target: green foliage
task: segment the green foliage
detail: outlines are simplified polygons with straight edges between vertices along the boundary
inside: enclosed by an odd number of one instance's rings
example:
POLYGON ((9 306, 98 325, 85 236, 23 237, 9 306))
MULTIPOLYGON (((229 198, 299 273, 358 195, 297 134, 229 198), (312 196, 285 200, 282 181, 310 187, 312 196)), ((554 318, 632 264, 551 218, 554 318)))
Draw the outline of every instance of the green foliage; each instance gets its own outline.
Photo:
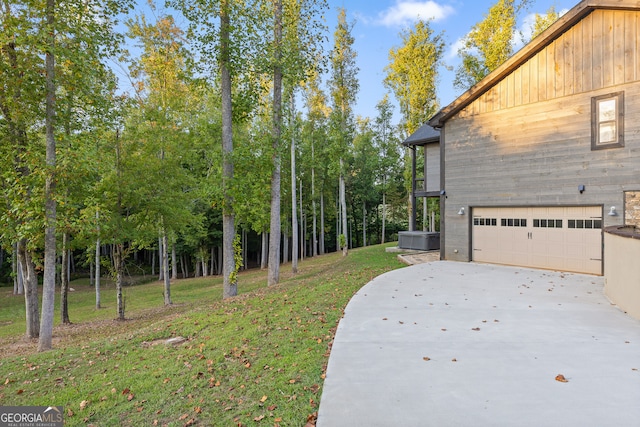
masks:
POLYGON ((238 273, 243 266, 243 258, 242 253, 241 238, 239 234, 236 234, 233 241, 233 245, 234 255, 233 253, 234 261, 234 268, 230 275, 229 280, 233 284, 237 284, 238 273))
POLYGON ((529 5, 530 0, 522 0, 518 3, 514 0, 498 0, 489 10, 482 21, 476 23, 465 39, 464 45, 458 52, 463 61, 456 71, 454 86, 463 89, 467 89, 474 85, 507 60, 513 54, 513 41, 518 13, 529 5))
POLYGON ((540 14, 536 13, 535 17, 535 21, 533 26, 531 35, 530 40, 532 40, 539 35, 556 21, 557 21, 560 16, 558 12, 555 10, 555 6, 551 6, 545 14, 540 14))
POLYGON ((389 54, 389 65, 385 68, 387 75, 384 80, 385 86, 391 89, 399 103, 407 135, 411 134, 427 121, 437 111, 438 105, 436 95, 438 67, 441 63, 445 47, 444 34, 434 34, 429 21, 418 20, 412 30, 404 30, 401 34, 403 45, 398 48, 392 48, 389 54))

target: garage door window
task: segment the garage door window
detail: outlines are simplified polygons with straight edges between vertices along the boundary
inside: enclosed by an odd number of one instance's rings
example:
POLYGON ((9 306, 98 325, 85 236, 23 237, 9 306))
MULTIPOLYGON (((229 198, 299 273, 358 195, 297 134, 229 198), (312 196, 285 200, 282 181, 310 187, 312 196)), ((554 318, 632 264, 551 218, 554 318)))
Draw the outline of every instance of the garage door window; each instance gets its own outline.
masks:
POLYGON ((533 227, 536 228, 562 228, 563 226, 563 221, 560 219, 534 219, 533 222, 533 227))
POLYGON ((568 220, 568 228, 573 229, 597 229, 602 228, 602 220, 585 220, 580 219, 576 220, 568 220))
POLYGON ((506 227, 526 227, 527 225, 527 219, 521 218, 506 218, 501 219, 501 226, 506 227))

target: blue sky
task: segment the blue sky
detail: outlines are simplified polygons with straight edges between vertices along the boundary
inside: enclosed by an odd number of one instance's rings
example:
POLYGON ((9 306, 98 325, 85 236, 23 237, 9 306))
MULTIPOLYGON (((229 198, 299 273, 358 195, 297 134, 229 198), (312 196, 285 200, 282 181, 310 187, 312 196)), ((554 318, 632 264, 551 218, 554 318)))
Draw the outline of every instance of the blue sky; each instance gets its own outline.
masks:
MULTIPOLYGON (((438 100, 440 107, 444 107, 456 99, 462 92, 453 87, 454 72, 446 69, 451 68, 455 70, 459 63, 457 48, 462 38, 469 32, 473 25, 482 20, 490 7, 499 0, 327 0, 330 8, 325 14, 329 40, 327 48, 331 49, 337 20, 338 8, 345 8, 348 21, 355 24, 351 32, 355 39, 354 47, 358 55, 359 79, 360 89, 354 111, 356 115, 373 119, 377 113, 375 107, 388 91, 382 83, 385 76, 384 68, 388 65, 388 55, 391 48, 400 46, 401 41, 400 32, 404 29, 411 28, 417 19, 432 19, 431 26, 436 33, 443 32, 447 46, 444 58, 445 66, 439 68, 438 100)), ((520 30, 526 30, 535 13, 545 13, 551 6, 555 6, 556 11, 565 12, 577 4, 581 0, 531 0, 532 5, 526 10, 518 25, 520 30)), ((138 0, 139 4, 133 14, 150 13, 145 0, 138 0)), ((175 12, 159 7, 161 13, 170 13, 175 15, 181 28, 186 28, 186 21, 175 12)), ((116 70, 126 91, 128 84, 122 70, 116 70)), ((394 121, 399 122, 401 116, 396 106, 394 121)), ((162 4, 162 0, 155 0, 157 4, 162 4)), ((390 93, 390 98, 395 103, 394 97, 390 93)))
MULTIPOLYGON (((432 27, 436 33, 444 32, 447 48, 444 59, 446 65, 455 69, 459 63, 457 55, 457 45, 474 24, 482 20, 489 9, 498 0, 437 0, 433 1, 415 0, 328 0, 331 8, 327 15, 327 23, 331 36, 335 30, 337 11, 339 7, 345 8, 349 22, 356 21, 352 31, 355 41, 354 47, 358 54, 359 79, 360 89, 355 113, 360 116, 373 118, 376 114, 375 106, 387 92, 382 83, 385 75, 384 69, 388 62, 388 53, 392 47, 399 47, 401 42, 400 33, 403 28, 410 28, 417 18, 433 18, 432 27)), ((532 0, 532 4, 526 11, 523 18, 518 24, 521 29, 527 28, 526 21, 537 13, 545 13, 551 6, 555 6, 556 11, 566 11, 578 4, 580 0, 532 0)), ((438 88, 438 98, 442 108, 456 99, 462 92, 453 87, 453 73, 440 66, 440 76, 438 88)))

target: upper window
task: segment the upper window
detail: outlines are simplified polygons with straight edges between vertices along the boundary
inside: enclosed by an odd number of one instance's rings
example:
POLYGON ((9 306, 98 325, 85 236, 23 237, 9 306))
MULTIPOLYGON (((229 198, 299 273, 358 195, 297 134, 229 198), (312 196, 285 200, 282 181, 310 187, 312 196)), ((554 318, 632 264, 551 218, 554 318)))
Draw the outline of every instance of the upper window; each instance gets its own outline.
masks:
POLYGON ((592 150, 620 147, 624 147, 624 125, 623 121, 624 113, 624 92, 620 92, 592 98, 592 150))

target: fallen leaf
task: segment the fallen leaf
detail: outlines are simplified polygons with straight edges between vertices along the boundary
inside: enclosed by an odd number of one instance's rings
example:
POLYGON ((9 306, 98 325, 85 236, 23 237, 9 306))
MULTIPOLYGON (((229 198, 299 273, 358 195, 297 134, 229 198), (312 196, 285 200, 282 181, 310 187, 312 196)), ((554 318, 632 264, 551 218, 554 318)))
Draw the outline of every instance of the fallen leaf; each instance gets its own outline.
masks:
POLYGON ((130 393, 130 389, 129 388, 125 388, 122 392, 122 393, 120 394, 125 395, 130 393))
POLYGON ((200 414, 202 411, 201 407, 198 406, 194 408, 194 412, 200 414))
POLYGON ((457 360, 458 359, 454 358, 450 361, 455 362, 457 362, 457 360))
POLYGON ((269 407, 268 405, 267 410, 272 411, 274 411, 277 407, 277 405, 272 405, 270 406, 269 407))
POLYGON ((558 374, 555 378, 556 381, 560 382, 567 383, 568 381, 563 374, 558 374))
POLYGON ((81 401, 79 406, 81 410, 84 410, 89 403, 90 402, 86 400, 82 400, 84 401, 81 401))
POLYGON ((432 360, 428 357, 426 356, 422 358, 424 359, 422 360, 427 361, 428 361, 432 360))
POLYGON ((265 415, 261 415, 259 416, 254 418, 253 420, 256 421, 260 421, 265 418, 265 415))
POLYGON ((20 395, 20 394, 24 393, 24 390, 22 389, 18 389, 20 390, 17 390, 16 394, 20 395))
POLYGON ((382 318, 382 320, 388 320, 388 318, 384 317, 386 318, 382 318))
POLYGON ((267 399, 268 397, 265 395, 264 394, 260 400, 260 402, 264 403, 267 399))
POLYGON ((128 394, 127 399, 129 401, 133 400, 135 396, 133 395, 135 394, 132 393, 128 394))
POLYGON ((297 381, 294 379, 290 379, 289 382, 291 384, 293 384, 297 381))
POLYGON ((472 328, 472 330, 476 331, 480 331, 480 328, 478 327, 474 327, 476 328, 472 328))

